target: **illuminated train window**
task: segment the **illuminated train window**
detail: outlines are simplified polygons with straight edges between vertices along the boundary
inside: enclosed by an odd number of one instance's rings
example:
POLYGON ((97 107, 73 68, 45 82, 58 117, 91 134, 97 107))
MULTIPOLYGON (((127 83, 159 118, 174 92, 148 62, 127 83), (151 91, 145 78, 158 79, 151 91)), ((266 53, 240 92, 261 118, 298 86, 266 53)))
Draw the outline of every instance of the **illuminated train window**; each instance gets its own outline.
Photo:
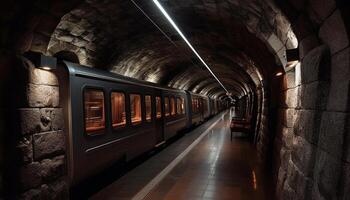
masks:
POLYGON ((191 100, 192 110, 193 114, 195 112, 194 99, 193 98, 191 100))
POLYGON ((112 125, 114 128, 117 127, 125 126, 126 122, 125 102, 125 96, 123 93, 117 92, 112 92, 111 95, 111 100, 112 118, 112 125))
POLYGON ((175 98, 173 97, 171 97, 170 100, 171 115, 175 115, 176 114, 175 105, 175 98))
POLYGON ((179 97, 177 98, 176 99, 176 105, 177 109, 175 110, 177 110, 177 114, 180 115, 182 114, 182 110, 181 105, 182 101, 181 103, 182 99, 179 98, 179 97))
POLYGON ((96 89, 85 89, 84 92, 84 108, 85 126, 85 130, 88 135, 91 135, 95 133, 93 132, 99 131, 105 129, 105 121, 104 100, 104 93, 102 90, 96 89))
POLYGON ((162 106, 161 101, 161 97, 156 97, 156 116, 157 118, 161 118, 161 104, 162 106))
POLYGON ((165 116, 169 116, 170 115, 169 108, 170 108, 169 105, 169 98, 167 97, 165 97, 164 100, 165 116))
POLYGON ((131 118, 131 122, 134 124, 140 123, 142 121, 141 108, 141 95, 135 94, 130 94, 130 106, 131 118))
POLYGON ((146 121, 151 121, 152 107, 151 101, 151 97, 150 95, 146 95, 145 97, 145 101, 146 115, 146 121))
POLYGON ((201 110, 201 99, 197 99, 196 102, 197 112, 200 112, 201 110))
POLYGON ((181 97, 181 106, 182 114, 185 114, 186 113, 185 108, 185 101, 184 97, 181 97))
POLYGON ((198 99, 197 98, 193 98, 192 101, 192 109, 193 113, 197 113, 199 109, 198 109, 199 107, 198 103, 198 99))

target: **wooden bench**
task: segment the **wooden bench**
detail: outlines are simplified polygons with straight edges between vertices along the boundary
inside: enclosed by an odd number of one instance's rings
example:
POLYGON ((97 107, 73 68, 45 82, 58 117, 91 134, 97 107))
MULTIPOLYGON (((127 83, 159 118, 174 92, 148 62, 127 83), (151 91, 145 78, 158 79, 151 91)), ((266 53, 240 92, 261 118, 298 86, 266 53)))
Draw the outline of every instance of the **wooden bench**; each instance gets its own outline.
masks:
POLYGON ((233 137, 233 132, 238 132, 249 133, 251 129, 251 122, 250 117, 246 118, 232 118, 231 121, 230 125, 231 133, 231 142, 233 137))

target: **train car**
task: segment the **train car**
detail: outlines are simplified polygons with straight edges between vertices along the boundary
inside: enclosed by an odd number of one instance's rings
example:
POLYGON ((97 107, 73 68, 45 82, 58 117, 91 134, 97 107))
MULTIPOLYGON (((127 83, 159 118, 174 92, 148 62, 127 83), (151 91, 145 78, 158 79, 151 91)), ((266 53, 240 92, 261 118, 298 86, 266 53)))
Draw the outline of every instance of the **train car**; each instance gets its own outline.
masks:
POLYGON ((209 104, 210 116, 213 116, 217 114, 215 103, 216 103, 216 100, 212 98, 209 98, 209 104))
POLYGON ((175 136, 181 131, 193 125, 201 123, 210 116, 211 110, 209 97, 171 88, 161 87, 155 84, 126 77, 101 70, 82 66, 68 62, 63 62, 58 69, 59 77, 61 85, 60 90, 60 97, 62 101, 65 119, 65 129, 67 133, 67 145, 68 173, 71 186, 77 185, 87 178, 99 173, 116 162, 121 160, 126 162, 164 143, 171 138, 175 136))
POLYGON ((207 96, 202 96, 202 109, 203 117, 204 119, 208 119, 211 115, 210 102, 210 98, 207 96))
POLYGON ((117 160, 123 159, 128 161, 153 148, 176 134, 179 129, 186 127, 185 113, 183 111, 186 103, 185 92, 173 89, 159 87, 153 84, 121 76, 100 70, 81 66, 66 61, 64 64, 65 69, 61 71, 61 78, 67 81, 59 81, 68 84, 63 86, 61 91, 65 116, 65 120, 67 133, 69 168, 68 166, 70 180, 73 185, 113 164, 117 160), (168 117, 164 102, 167 97, 169 100, 168 107, 173 109, 168 117), (180 109, 178 112, 176 109, 178 99, 180 109))
POLYGON ((219 101, 215 99, 214 102, 213 107, 214 105, 214 113, 215 115, 219 113, 218 106, 217 102, 219 101))
POLYGON ((164 134, 165 140, 167 140, 173 137, 180 131, 184 130, 188 127, 187 120, 186 111, 185 104, 186 106, 188 100, 184 91, 178 91, 165 89, 163 90, 164 108, 165 113, 164 126, 164 134))
POLYGON ((198 94, 197 94, 187 91, 186 90, 188 102, 188 107, 190 108, 190 112, 188 122, 189 120, 189 125, 187 126, 193 126, 198 125, 204 121, 202 106, 203 103, 202 102, 203 96, 198 94))

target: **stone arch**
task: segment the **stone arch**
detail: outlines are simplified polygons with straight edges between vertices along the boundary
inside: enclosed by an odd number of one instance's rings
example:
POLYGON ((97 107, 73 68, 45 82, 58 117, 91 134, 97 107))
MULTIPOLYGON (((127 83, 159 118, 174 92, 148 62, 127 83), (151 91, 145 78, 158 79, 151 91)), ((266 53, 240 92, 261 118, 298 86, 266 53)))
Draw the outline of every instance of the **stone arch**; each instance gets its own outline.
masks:
POLYGON ((57 58, 58 59, 69 61, 74 63, 78 63, 78 64, 80 63, 79 60, 78 56, 74 53, 69 51, 60 51, 56 53, 53 56, 57 58))
POLYGON ((56 43, 49 43, 47 54, 53 56, 57 55, 67 57, 68 59, 72 59, 76 61, 77 61, 77 63, 87 66, 91 66, 91 62, 86 56, 86 51, 68 43, 64 42, 60 42, 56 43))

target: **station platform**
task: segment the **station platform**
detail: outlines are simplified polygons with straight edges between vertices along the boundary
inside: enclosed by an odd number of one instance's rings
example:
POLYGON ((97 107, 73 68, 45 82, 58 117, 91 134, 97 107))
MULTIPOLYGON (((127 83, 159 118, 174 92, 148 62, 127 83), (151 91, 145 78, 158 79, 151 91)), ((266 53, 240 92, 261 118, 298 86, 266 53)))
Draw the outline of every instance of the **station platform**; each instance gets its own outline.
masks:
POLYGON ((255 150, 249 142, 241 138, 234 138, 232 142, 230 139, 230 129, 229 125, 233 112, 228 111, 218 115, 177 140, 130 171, 111 184, 94 194, 90 199, 95 199, 142 200, 197 200, 201 199, 208 200, 232 200, 273 199, 270 190, 271 186, 269 178, 258 164, 255 150))

